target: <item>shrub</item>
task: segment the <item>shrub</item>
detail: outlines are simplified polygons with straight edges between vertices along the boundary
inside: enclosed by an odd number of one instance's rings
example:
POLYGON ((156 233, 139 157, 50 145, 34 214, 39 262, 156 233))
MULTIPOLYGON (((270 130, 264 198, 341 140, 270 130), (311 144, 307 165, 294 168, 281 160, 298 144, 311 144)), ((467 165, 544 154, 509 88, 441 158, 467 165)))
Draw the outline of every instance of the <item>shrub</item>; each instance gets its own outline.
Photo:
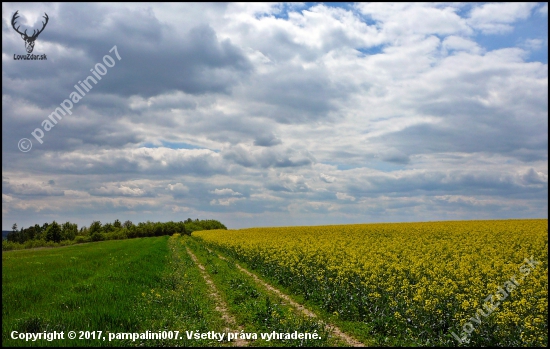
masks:
POLYGON ((75 241, 75 243, 85 243, 90 241, 88 237, 84 236, 76 236, 75 241))
POLYGON ((96 231, 91 236, 91 241, 101 241, 105 239, 104 235, 103 234, 96 231))

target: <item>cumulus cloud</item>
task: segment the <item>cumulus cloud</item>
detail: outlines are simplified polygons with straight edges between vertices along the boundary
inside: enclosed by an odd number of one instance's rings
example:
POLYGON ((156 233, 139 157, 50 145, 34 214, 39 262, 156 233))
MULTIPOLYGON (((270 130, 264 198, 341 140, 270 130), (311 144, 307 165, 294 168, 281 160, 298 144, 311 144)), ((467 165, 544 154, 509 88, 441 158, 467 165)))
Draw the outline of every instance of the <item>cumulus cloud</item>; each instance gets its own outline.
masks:
POLYGON ((147 195, 146 191, 138 187, 133 187, 122 185, 107 185, 91 191, 91 195, 104 196, 135 196, 137 197, 147 195))
POLYGON ((529 50, 533 50, 535 51, 541 49, 541 48, 543 44, 543 40, 541 39, 526 39, 522 46, 529 50))
POLYGON ((352 196, 344 193, 337 192, 336 195, 336 197, 340 200, 345 200, 354 201, 356 200, 355 197, 352 196))
POLYGON ((244 198, 226 198, 222 199, 214 199, 210 201, 210 205, 211 205, 230 206, 241 200, 244 200, 244 198))
POLYGON ((332 183, 336 181, 336 177, 335 177, 321 173, 319 176, 321 180, 327 183, 332 183))
POLYGON ((487 34, 502 34, 513 30, 512 23, 518 20, 525 19, 530 16, 532 9, 536 7, 537 3, 488 3, 472 8, 468 21, 474 28, 478 29, 487 34))
POLYGON ((2 202, 4 202, 8 203, 12 201, 13 201, 13 197, 10 196, 6 194, 2 194, 2 202))
POLYGON ((447 37, 443 40, 442 45, 444 52, 448 53, 454 51, 464 51, 476 54, 483 52, 482 48, 474 41, 463 37, 451 35, 447 37))
POLYGON ((544 173, 540 172, 537 171, 532 168, 530 168, 522 177, 523 181, 527 184, 543 185, 547 185, 548 183, 548 175, 544 173))
POLYGON ((227 195, 238 196, 242 195, 241 193, 233 191, 233 190, 229 188, 226 188, 222 189, 215 189, 214 191, 210 191, 210 193, 212 193, 216 195, 227 195))
POLYGON ((306 178, 302 175, 291 174, 287 173, 279 173, 276 178, 273 178, 270 183, 266 184, 266 188, 275 191, 298 192, 306 192, 310 190, 310 186, 307 182, 306 178))
POLYGON ((174 184, 168 184, 166 188, 168 190, 175 196, 173 197, 182 197, 186 196, 189 192, 189 188, 181 183, 176 183, 174 184))

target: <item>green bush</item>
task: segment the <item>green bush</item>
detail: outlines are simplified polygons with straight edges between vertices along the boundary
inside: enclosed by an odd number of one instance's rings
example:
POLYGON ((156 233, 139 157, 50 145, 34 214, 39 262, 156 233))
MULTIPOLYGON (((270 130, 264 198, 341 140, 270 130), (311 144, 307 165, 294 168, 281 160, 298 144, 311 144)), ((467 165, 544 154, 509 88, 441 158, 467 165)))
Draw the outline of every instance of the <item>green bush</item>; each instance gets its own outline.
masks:
POLYGON ((75 239, 75 243, 79 244, 80 243, 85 243, 90 241, 89 238, 90 237, 84 236, 76 236, 75 239))
POLYGON ((5 251, 13 250, 18 249, 23 249, 24 247, 24 245, 15 242, 4 240, 2 240, 2 250, 5 251))
POLYGON ((74 240, 62 240, 59 244, 59 246, 65 246, 72 245, 74 244, 74 240))
POLYGON ((97 232, 92 233, 91 237, 91 241, 100 241, 105 240, 105 237, 103 233, 100 233, 96 231, 97 232))

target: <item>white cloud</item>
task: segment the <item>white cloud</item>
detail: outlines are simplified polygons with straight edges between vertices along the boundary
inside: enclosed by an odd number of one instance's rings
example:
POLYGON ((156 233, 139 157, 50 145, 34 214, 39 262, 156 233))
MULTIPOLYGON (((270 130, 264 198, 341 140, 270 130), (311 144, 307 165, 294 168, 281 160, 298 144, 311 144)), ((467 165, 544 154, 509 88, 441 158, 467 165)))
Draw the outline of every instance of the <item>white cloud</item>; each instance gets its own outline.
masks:
POLYGON ((542 48, 543 44, 543 40, 541 39, 526 39, 522 45, 522 46, 528 50, 535 51, 539 50, 542 48))
POLYGON ((64 195, 68 197, 76 198, 80 198, 89 197, 92 196, 87 192, 79 190, 64 190, 64 195))
POLYGON ((548 15, 548 3, 544 3, 538 8, 537 12, 543 15, 548 15))
POLYGON ((216 195, 228 195, 237 196, 242 195, 241 193, 233 191, 233 190, 229 188, 226 188, 222 189, 215 189, 214 191, 210 191, 210 193, 212 193, 216 195))
POLYGON ((191 210, 187 207, 183 206, 167 205, 167 208, 171 210, 172 212, 176 213, 183 212, 187 212, 191 210))
POLYGON ((327 183, 332 183, 336 181, 336 177, 335 177, 321 173, 319 176, 321 179, 322 180, 327 183))
POLYGON ((343 193, 338 192, 337 191, 336 196, 339 200, 344 200, 355 201, 356 199, 356 198, 350 195, 343 193))
POLYGON ((456 14, 456 8, 451 6, 445 7, 439 7, 435 4, 413 3, 386 3, 377 2, 373 3, 359 3, 357 6, 362 14, 370 16, 375 20, 381 22, 383 36, 388 40, 395 41, 408 36, 436 34, 442 35, 461 34, 470 34, 471 30, 467 25, 465 20, 456 14))
POLYGON ((94 195, 106 195, 110 196, 111 195, 134 196, 141 196, 146 193, 143 189, 136 187, 130 187, 122 185, 114 186, 108 185, 110 186, 103 186, 94 191, 94 195))
POLYGON ((232 205, 241 200, 245 200, 245 198, 224 198, 222 199, 214 199, 210 201, 210 205, 228 206, 232 205))
POLYGON ((471 26, 487 34, 502 34, 513 30, 513 26, 511 24, 519 20, 523 20, 529 17, 533 8, 538 5, 535 3, 517 3, 489 3, 474 7, 470 13, 470 16, 468 22, 471 26))
POLYGON ((189 193, 189 188, 181 183, 177 183, 173 184, 168 184, 166 188, 168 190, 176 194, 184 195, 188 193, 189 193))
POLYGON ((453 50, 458 51, 464 51, 475 54, 478 54, 483 52, 482 48, 474 41, 461 37, 452 35, 447 37, 443 40, 442 45, 443 49, 447 51, 453 50))

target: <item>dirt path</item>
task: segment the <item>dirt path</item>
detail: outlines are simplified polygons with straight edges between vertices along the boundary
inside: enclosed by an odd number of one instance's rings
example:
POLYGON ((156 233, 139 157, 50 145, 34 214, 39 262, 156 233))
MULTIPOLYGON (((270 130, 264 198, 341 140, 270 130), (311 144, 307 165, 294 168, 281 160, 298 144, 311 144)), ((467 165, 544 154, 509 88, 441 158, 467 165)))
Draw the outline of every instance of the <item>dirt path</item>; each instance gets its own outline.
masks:
MULTIPOLYGON (((196 256, 192 253, 190 249, 186 246, 187 251, 190 256, 199 268, 202 275, 204 279, 210 288, 211 292, 211 295, 215 300, 218 305, 216 306, 216 310, 221 313, 223 319, 227 325, 234 328, 227 327, 224 329, 226 333, 231 332, 233 333, 242 330, 242 328, 236 325, 235 318, 229 314, 226 304, 221 297, 214 283, 208 274, 205 268, 198 260, 196 256)), ((249 345, 247 341, 238 338, 232 341, 233 346, 241 347, 249 345)))
MULTIPOLYGON (((271 285, 265 282, 259 278, 253 273, 240 266, 238 263, 235 263, 236 267, 247 275, 251 276, 254 280, 265 288, 274 293, 286 301, 292 306, 299 311, 308 316, 312 318, 317 318, 316 314, 302 305, 298 303, 293 300, 287 295, 282 292, 271 285)), ((331 324, 324 323, 326 328, 330 331, 335 335, 339 337, 343 340, 349 345, 355 347, 364 347, 365 345, 357 340, 346 334, 335 325, 331 324)), ((219 258, 228 261, 224 256, 218 254, 219 258)), ((212 251, 209 249, 211 253, 212 251)))

